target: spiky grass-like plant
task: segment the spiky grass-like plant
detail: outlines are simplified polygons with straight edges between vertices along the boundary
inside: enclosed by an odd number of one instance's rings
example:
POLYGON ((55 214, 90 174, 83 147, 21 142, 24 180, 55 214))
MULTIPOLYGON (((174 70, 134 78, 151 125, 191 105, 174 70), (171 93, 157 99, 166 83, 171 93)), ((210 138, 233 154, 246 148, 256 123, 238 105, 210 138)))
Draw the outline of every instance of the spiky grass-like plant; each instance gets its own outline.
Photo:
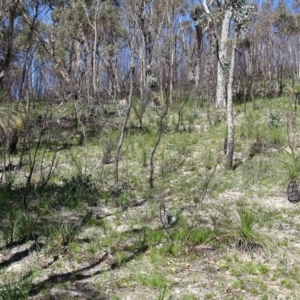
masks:
POLYGON ((17 103, 12 103, 11 101, 7 101, 4 93, 0 91, 0 137, 3 148, 9 148, 9 152, 12 154, 16 154, 16 147, 18 140, 18 133, 24 126, 24 119, 22 111, 17 103))
POLYGON ((291 180, 297 180, 300 174, 300 156, 296 157, 289 154, 284 158, 285 159, 281 161, 284 166, 286 170, 288 179, 291 180))
POLYGON ((234 243, 237 248, 243 251, 247 251, 261 249, 269 249, 275 245, 268 236, 260 232, 256 225, 257 225, 262 221, 261 218, 262 215, 257 211, 245 205, 240 205, 237 209, 237 220, 230 225, 224 227, 221 231, 220 229, 221 239, 226 243, 234 243))
POLYGON ((239 217, 239 222, 236 233, 237 233, 237 238, 238 246, 239 246, 244 249, 249 249, 257 247, 261 247, 261 235, 257 232, 253 228, 257 220, 257 216, 256 215, 252 210, 248 209, 244 206, 242 206, 237 209, 237 210, 239 217))
POLYGON ((21 279, 16 282, 12 282, 6 281, 3 286, 0 287, 0 299, 11 300, 19 299, 22 300, 28 299, 28 296, 31 285, 31 276, 29 276, 25 279, 21 279))
POLYGON ((15 129, 19 130, 23 128, 23 113, 18 103, 14 103, 10 101, 7 100, 8 98, 6 94, 2 91, 0 91, 0 129, 4 131, 5 132, 10 129, 11 131, 11 129, 15 130, 15 129))

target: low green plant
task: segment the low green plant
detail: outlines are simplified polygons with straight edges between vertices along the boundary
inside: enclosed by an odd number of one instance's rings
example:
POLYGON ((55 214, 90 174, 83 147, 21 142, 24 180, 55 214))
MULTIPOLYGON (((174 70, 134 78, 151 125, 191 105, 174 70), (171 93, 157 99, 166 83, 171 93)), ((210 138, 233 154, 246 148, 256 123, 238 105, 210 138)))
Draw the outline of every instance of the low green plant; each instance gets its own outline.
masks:
POLYGON ((115 137, 113 136, 105 136, 102 141, 103 146, 102 163, 103 164, 109 164, 112 162, 113 152, 116 150, 117 146, 117 141, 115 137))
POLYGON ((282 279, 281 281, 281 285, 284 286, 289 289, 293 289, 294 288, 294 284, 291 280, 287 279, 282 279))
POLYGON ((286 133, 282 127, 274 126, 276 127, 272 128, 271 137, 271 142, 276 145, 284 145, 286 141, 286 133))
POLYGON ((5 279, 4 281, 4 285, 0 287, 0 299, 3 300, 27 300, 31 286, 32 282, 32 280, 31 276, 27 276, 26 279, 21 279, 17 281, 12 282, 5 279))
POLYGON ((251 261, 249 262, 247 262, 245 266, 245 271, 250 274, 252 275, 256 275, 260 274, 261 275, 265 275, 270 271, 268 267, 266 265, 260 264, 256 264, 251 261))
POLYGON ((162 289, 163 289, 171 284, 166 278, 165 274, 164 274, 161 272, 150 272, 146 273, 141 273, 137 274, 137 281, 139 284, 147 286, 151 288, 162 289))
POLYGON ((206 156, 204 162, 205 160, 205 168, 208 170, 212 169, 216 162, 215 161, 212 151, 211 152, 210 148, 207 148, 206 156))
POLYGON ((287 173, 288 179, 291 180, 295 180, 299 178, 300 172, 300 157, 294 157, 290 155, 288 155, 287 159, 286 159, 281 163, 285 166, 287 173))
POLYGON ((161 300, 165 299, 166 294, 167 290, 167 285, 164 286, 159 289, 159 290, 158 298, 156 299, 161 300))
POLYGON ((196 227, 190 231, 190 234, 187 241, 188 242, 192 244, 199 245, 204 244, 210 242, 214 239, 214 232, 208 229, 199 227, 196 227))
MULTIPOLYGON (((181 299, 184 300, 197 300, 199 299, 198 296, 197 296, 193 294, 184 294, 181 299)), ((212 296, 212 294, 206 294, 209 296, 207 297, 210 297, 210 295, 212 296)), ((204 298, 207 299, 213 299, 213 298, 204 298)))
POLYGON ((183 218, 179 218, 177 225, 172 228, 172 231, 169 236, 170 240, 165 246, 165 252, 168 248, 168 253, 175 256, 182 252, 187 247, 192 247, 196 245, 200 245, 208 243, 213 243, 217 233, 213 230, 199 226, 192 227, 186 223, 186 222, 183 218))
POLYGON ((17 178, 15 173, 11 171, 7 171, 5 174, 5 181, 7 188, 11 190, 14 185, 15 185, 16 179, 17 178))
POLYGON ((239 217, 240 222, 237 229, 237 235, 238 245, 243 249, 251 249, 256 247, 260 247, 261 237, 261 235, 254 230, 254 226, 257 220, 257 214, 250 209, 245 206, 241 206, 237 210, 239 217))
POLYGON ((187 121, 189 125, 193 125, 195 121, 195 118, 193 114, 189 114, 188 116, 187 114, 187 121))
POLYGON ((72 241, 69 245, 69 247, 68 247, 71 253, 77 254, 81 254, 82 250, 82 249, 79 243, 73 242, 72 241))
POLYGON ((156 245, 161 241, 163 236, 163 232, 160 230, 155 230, 147 229, 146 227, 146 231, 145 236, 147 245, 149 245, 149 247, 155 246, 156 245))
POLYGON ((128 206, 130 203, 131 199, 131 195, 130 191, 125 191, 117 198, 117 202, 119 206, 124 207, 128 206))
POLYGON ((270 125, 272 127, 278 127, 282 125, 282 122, 280 114, 276 113, 277 114, 273 113, 271 113, 269 114, 268 125, 270 125))
POLYGON ((142 148, 141 157, 141 163, 143 168, 147 167, 148 154, 146 149, 144 148, 142 148))
POLYGON ((3 239, 5 240, 6 246, 14 242, 24 242, 34 237, 34 233, 38 230, 38 226, 37 217, 27 211, 24 211, 20 209, 8 209, 1 214, 1 223, 0 230, 2 233, 3 239))
POLYGON ((98 241, 93 241, 89 242, 87 250, 89 253, 93 255, 97 253, 98 250, 99 252, 100 245, 98 241))
POLYGON ((109 231, 110 233, 111 227, 108 221, 104 219, 99 219, 101 220, 96 220, 95 225, 99 226, 102 230, 104 234, 107 234, 109 231))
POLYGON ((238 278, 234 280, 232 284, 232 285, 234 288, 245 289, 246 287, 246 282, 245 280, 241 278, 238 278))
POLYGON ((67 178, 63 177, 61 179, 63 183, 59 195, 59 204, 63 205, 67 207, 72 208, 80 206, 83 202, 87 202, 89 206, 94 206, 96 202, 99 193, 95 187, 91 179, 91 175, 85 176, 81 174, 77 174, 76 176, 72 176, 71 178, 67 178))
POLYGON ((50 224, 45 224, 43 234, 47 240, 48 246, 51 251, 56 251, 60 252, 63 248, 64 247, 68 246, 71 242, 74 242, 74 240, 79 231, 80 227, 79 225, 75 225, 64 222, 53 222, 50 224))
POLYGON ((26 241, 26 240, 34 238, 34 234, 38 231, 38 221, 37 216, 27 211, 23 211, 22 210, 18 211, 16 226, 16 236, 19 241, 26 241))
POLYGON ((1 213, 1 223, 0 230, 2 233, 2 235, 6 245, 7 248, 9 244, 13 242, 15 238, 15 234, 16 216, 16 211, 11 209, 9 209, 1 213))
POLYGON ((274 244, 267 235, 263 234, 258 231, 257 226, 262 220, 260 215, 258 211, 246 206, 245 204, 240 204, 237 208, 237 220, 233 224, 220 228, 219 232, 220 238, 227 242, 231 243, 235 243, 236 247, 241 250, 246 251, 252 250, 260 248, 266 249, 271 248, 274 244))

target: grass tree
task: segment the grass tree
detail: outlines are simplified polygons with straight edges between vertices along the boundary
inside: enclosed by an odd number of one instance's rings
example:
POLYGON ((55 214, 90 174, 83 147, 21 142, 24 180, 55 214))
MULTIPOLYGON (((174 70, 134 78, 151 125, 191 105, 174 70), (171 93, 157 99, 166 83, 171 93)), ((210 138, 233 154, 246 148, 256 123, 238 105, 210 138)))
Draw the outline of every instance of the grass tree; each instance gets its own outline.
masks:
POLYGON ((16 151, 16 146, 18 139, 18 132, 23 126, 23 119, 22 114, 20 110, 16 104, 6 104, 0 106, 0 135, 4 149, 5 149, 9 148, 9 152, 13 155, 16 151))

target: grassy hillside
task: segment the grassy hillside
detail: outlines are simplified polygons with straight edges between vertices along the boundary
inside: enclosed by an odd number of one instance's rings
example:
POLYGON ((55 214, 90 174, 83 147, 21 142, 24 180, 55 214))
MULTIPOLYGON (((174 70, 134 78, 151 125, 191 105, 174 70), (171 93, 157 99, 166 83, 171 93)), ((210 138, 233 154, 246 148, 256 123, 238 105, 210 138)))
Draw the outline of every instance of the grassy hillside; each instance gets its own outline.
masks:
POLYGON ((300 118, 291 98, 257 99, 254 105, 248 103, 234 106, 235 137, 234 170, 225 170, 224 140, 226 136, 226 112, 201 105, 194 99, 174 104, 167 117, 160 123, 160 108, 147 107, 143 115, 143 128, 137 118, 140 107, 132 110, 120 156, 119 181, 115 182, 115 155, 123 120, 122 116, 81 115, 73 118, 72 106, 56 104, 47 107, 38 104, 29 120, 28 129, 21 134, 18 154, 9 158, 12 164, 21 167, 4 170, 9 160, 6 152, 2 151, 2 184, 0 190, 1 217, 0 222, 0 299, 150 299, 298 299, 300 295, 300 281, 299 204, 291 204, 287 199, 286 190, 290 180, 299 179, 300 165, 300 118), (154 188, 149 188, 150 157, 161 130, 162 136, 154 156, 154 188))

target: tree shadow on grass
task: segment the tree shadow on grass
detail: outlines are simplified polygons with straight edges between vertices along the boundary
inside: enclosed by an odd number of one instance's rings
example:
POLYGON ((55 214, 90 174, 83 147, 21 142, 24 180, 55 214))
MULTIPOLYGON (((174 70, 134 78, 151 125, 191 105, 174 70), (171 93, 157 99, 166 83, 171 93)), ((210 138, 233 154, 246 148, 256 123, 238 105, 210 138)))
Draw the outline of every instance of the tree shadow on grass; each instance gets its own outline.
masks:
POLYGON ((20 261, 26 257, 33 251, 35 251, 40 249, 45 245, 41 243, 35 243, 28 247, 28 248, 15 253, 14 254, 10 256, 10 258, 0 263, 0 269, 4 267, 7 267, 13 263, 20 261))
MULTIPOLYGON (((74 215, 63 215, 63 219, 58 218, 57 224, 51 220, 48 224, 48 219, 44 219, 43 211, 46 210, 43 205, 44 198, 49 202, 47 207, 47 216, 52 217, 49 211, 54 208, 62 206, 60 201, 55 201, 53 206, 49 200, 59 197, 59 199, 64 196, 64 192, 73 197, 77 193, 78 183, 82 189, 81 194, 91 193, 91 188, 88 180, 74 178, 65 180, 62 186, 55 185, 47 186, 40 190, 36 188, 29 189, 28 196, 30 200, 28 210, 23 209, 21 201, 23 197, 24 191, 24 187, 17 187, 13 190, 0 186, 2 192, 1 203, 14 212, 18 209, 18 211, 26 213, 26 216, 36 216, 38 222, 34 223, 31 229, 33 235, 26 235, 26 239, 21 241, 17 241, 18 236, 14 237, 11 242, 2 247, 0 250, 10 249, 10 255, 6 255, 4 260, 0 263, 0 268, 4 269, 17 262, 20 262, 28 257, 34 251, 38 251, 46 245, 37 241, 38 237, 46 237, 57 234, 68 234, 64 230, 72 230, 71 240, 73 240, 89 220, 92 216, 93 208, 89 208, 84 217, 81 210, 75 223, 73 219, 74 215), (49 232, 44 230, 48 227, 49 224, 49 232), (29 241, 34 243, 25 245, 29 241), (19 249, 13 248, 20 245, 19 249)), ((71 272, 51 275, 47 278, 37 283, 30 284, 29 289, 28 296, 37 299, 43 299, 43 292, 47 292, 51 290, 51 297, 53 292, 59 294, 54 296, 55 299, 68 299, 66 293, 71 295, 72 291, 55 286, 62 283, 71 283, 81 299, 109 299, 104 295, 100 295, 89 280, 92 277, 120 267, 146 251, 150 247, 144 243, 139 243, 129 249, 117 249, 125 254, 122 259, 111 262, 107 257, 112 255, 106 252, 95 262, 89 263, 89 265, 80 269, 71 272), (109 267, 99 268, 103 261, 107 263, 109 267), (96 298, 92 295, 96 293, 96 298)), ((132 207, 138 207, 143 205, 147 202, 147 198, 139 201, 135 200, 128 203, 122 208, 122 211, 132 207)), ((7 220, 7 224, 2 219, 0 224, 9 225, 9 222, 16 222, 14 214, 2 214, 7 220)), ((42 270, 48 269, 52 264, 58 260, 58 256, 54 256, 47 264, 42 266, 42 270)), ((19 282, 31 280, 33 274, 31 271, 21 277, 19 282)), ((32 219, 28 217, 28 220, 20 218, 24 225, 29 224, 32 219)), ((142 230, 133 229, 131 234, 138 234, 142 230)), ((62 249, 69 244, 70 240, 66 238, 66 245, 62 244, 62 249)), ((68 203, 64 203, 64 208, 68 211, 68 203)), ((107 214, 99 218, 101 219, 114 214, 107 214)), ((0 292, 4 287, 0 285, 0 292)))
MULTIPOLYGON (((35 296, 39 294, 41 290, 47 288, 52 287, 56 284, 61 283, 71 282, 72 283, 88 279, 101 274, 118 268, 130 261, 132 261, 134 258, 142 253, 144 253, 149 249, 149 245, 143 245, 138 248, 132 253, 120 261, 115 262, 111 264, 109 269, 95 271, 95 272, 87 274, 83 274, 81 273, 90 271, 97 266, 102 263, 106 261, 110 253, 105 252, 99 260, 88 266, 78 270, 71 272, 60 274, 55 274, 50 276, 45 280, 36 284, 33 284, 29 292, 29 296, 35 296)), ((101 297, 96 299, 102 299, 101 297)), ((107 298, 102 298, 105 299, 107 298)))

